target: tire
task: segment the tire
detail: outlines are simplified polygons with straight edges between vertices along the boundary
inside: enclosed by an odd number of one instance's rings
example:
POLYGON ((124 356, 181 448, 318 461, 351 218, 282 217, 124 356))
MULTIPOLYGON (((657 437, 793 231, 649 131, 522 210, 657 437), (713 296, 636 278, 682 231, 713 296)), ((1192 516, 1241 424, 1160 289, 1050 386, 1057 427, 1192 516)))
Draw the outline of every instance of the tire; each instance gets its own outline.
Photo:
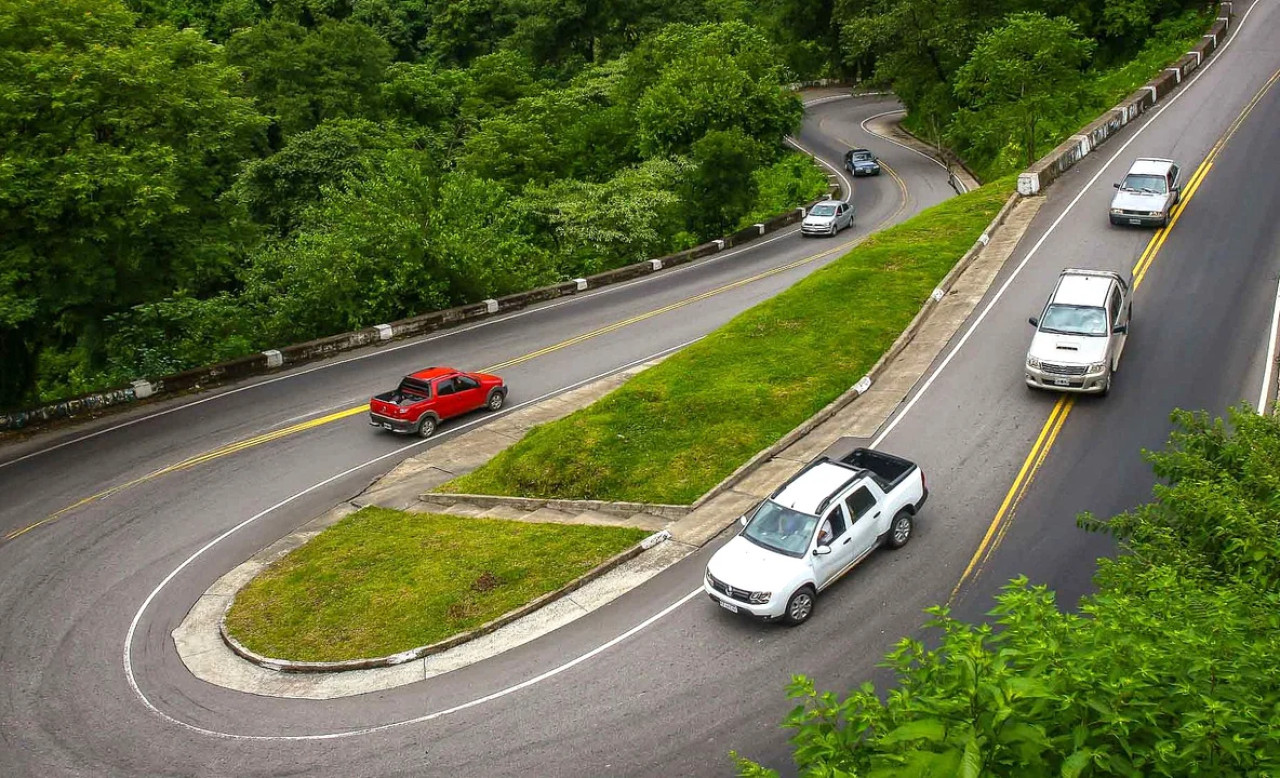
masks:
POLYGON ((435 418, 431 416, 425 416, 421 421, 418 428, 418 435, 422 438, 430 438, 437 428, 437 422, 435 418))
POLYGON ((1107 378, 1107 381, 1102 390, 1098 393, 1100 397, 1108 396, 1112 388, 1113 378, 1110 373, 1107 378))
POLYGON ((493 389, 487 399, 486 406, 490 412, 495 412, 499 410, 503 407, 505 400, 505 395, 500 389, 493 389))
POLYGON ((890 549, 897 550, 907 545, 913 535, 914 527, 914 518, 910 510, 904 509, 894 516, 887 533, 886 544, 890 549))
POLYGON ((808 620, 812 614, 816 597, 816 590, 811 586, 806 584, 793 593, 787 603, 784 619, 789 626, 798 626, 808 620))

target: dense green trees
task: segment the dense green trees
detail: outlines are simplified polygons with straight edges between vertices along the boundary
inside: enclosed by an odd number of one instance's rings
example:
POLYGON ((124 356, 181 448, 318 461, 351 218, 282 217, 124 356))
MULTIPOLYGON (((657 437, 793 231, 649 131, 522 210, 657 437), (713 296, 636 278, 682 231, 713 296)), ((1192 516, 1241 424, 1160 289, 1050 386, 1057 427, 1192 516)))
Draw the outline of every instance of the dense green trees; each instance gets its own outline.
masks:
MULTIPOLYGON (((816 692, 810 680, 797 677, 789 692, 803 702, 786 721, 795 730, 796 760, 805 776, 1018 776, 1260 776, 1280 773, 1280 675, 1280 458, 1280 420, 1233 409, 1228 424, 1180 411, 1169 449, 1148 456, 1164 483, 1155 489, 1155 501, 1106 522, 1083 516, 1083 525, 1115 534, 1127 552, 1114 560, 1100 560, 1096 595, 1086 598, 1078 615, 1060 611, 1050 591, 1014 580, 992 614, 999 627, 966 625, 937 608, 929 625, 942 632, 933 649, 916 640, 903 640, 887 659, 900 684, 883 697, 867 686, 842 699, 816 692)), ((760 776, 769 772, 743 762, 743 775, 760 776)))
POLYGON ((1110 106, 1121 97, 1111 79, 1081 77, 1098 75, 1141 54, 1150 59, 1137 84, 1184 50, 1182 40, 1204 23, 1200 3, 1187 0, 837 0, 834 13, 845 67, 893 88, 912 113, 908 121, 933 140, 949 143, 981 173, 999 176, 1046 152, 1062 135, 1075 130, 1084 118, 1110 106))
POLYGON ((597 271, 680 248, 733 228, 754 209, 788 207, 821 191, 822 177, 784 157, 782 138, 798 126, 802 107, 784 85, 795 77, 746 4, 660 0, 465 0, 0 0, 0 360, 0 407, 18 406, 516 290, 597 271))

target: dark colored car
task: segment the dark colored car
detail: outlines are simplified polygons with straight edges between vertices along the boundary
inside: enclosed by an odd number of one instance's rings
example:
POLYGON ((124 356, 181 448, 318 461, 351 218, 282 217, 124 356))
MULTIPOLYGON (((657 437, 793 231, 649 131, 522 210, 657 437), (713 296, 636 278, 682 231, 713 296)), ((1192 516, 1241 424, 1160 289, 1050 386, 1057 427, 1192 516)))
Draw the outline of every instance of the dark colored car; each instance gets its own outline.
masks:
POLYGON ((494 411, 501 410, 509 390, 501 377, 483 373, 467 373, 446 367, 431 367, 405 377, 395 390, 377 395, 370 400, 370 425, 399 433, 417 434, 425 438, 432 435, 441 421, 482 408, 494 411))
POLYGON ((854 177, 866 175, 879 175, 881 168, 874 153, 867 149, 857 148, 847 152, 845 156, 845 166, 854 177))

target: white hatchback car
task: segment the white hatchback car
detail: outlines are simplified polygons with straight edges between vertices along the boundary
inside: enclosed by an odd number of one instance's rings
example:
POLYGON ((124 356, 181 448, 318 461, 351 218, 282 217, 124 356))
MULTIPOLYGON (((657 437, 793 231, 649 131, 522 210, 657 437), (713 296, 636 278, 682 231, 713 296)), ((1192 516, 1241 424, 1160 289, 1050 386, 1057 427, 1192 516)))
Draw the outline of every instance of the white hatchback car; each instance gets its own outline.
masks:
POLYGON ((1182 186, 1179 167, 1175 162, 1165 159, 1143 158, 1135 161, 1122 182, 1114 184, 1117 191, 1111 203, 1109 217, 1112 224, 1163 227, 1169 224, 1174 206, 1180 201, 1182 186))
POLYGON ((1036 329, 1025 360, 1025 380, 1029 387, 1074 392, 1104 394, 1109 392, 1131 326, 1132 306, 1129 284, 1116 272, 1073 269, 1063 270, 1040 316, 1028 319, 1036 329))

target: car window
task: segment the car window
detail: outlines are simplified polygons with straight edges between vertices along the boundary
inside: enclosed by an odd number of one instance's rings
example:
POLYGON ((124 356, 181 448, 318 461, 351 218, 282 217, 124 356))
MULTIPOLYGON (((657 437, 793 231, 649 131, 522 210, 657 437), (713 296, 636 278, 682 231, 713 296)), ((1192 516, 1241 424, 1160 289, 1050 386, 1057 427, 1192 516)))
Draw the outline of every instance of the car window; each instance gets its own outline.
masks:
POLYGON ((813 538, 818 520, 817 516, 802 513, 765 499, 757 509, 741 534, 750 541, 765 548, 798 558, 806 554, 810 543, 813 538))
POLYGON ((821 205, 816 205, 810 210, 811 215, 822 216, 832 216, 835 212, 835 205, 823 204, 821 205))
POLYGON ((1113 323, 1117 324, 1121 323, 1123 302, 1120 287, 1117 285, 1113 285, 1111 290, 1109 308, 1111 312, 1113 323))
POLYGON ((1171 168, 1170 177, 1171 181, 1176 183, 1178 181, 1179 171, 1179 167, 1176 165, 1172 165, 1171 168))
POLYGON ((818 543, 824 545, 830 545, 844 534, 847 529, 848 524, 846 519, 844 507, 838 503, 827 515, 819 528, 818 543))
POLYGON ((872 154, 869 152, 858 152, 854 154, 854 159, 860 161, 867 161, 872 159, 872 154))
POLYGON ((1047 307, 1040 323, 1040 331, 1057 334, 1093 336, 1105 336, 1107 332, 1107 312, 1103 307, 1053 304, 1047 307))
POLYGON ((478 388, 480 385, 478 381, 468 376, 459 376, 454 379, 456 391, 464 391, 478 388))
POLYGON ((455 393, 456 389, 454 379, 450 378, 448 379, 443 379, 436 384, 436 392, 437 396, 446 396, 455 393))
POLYGON ((1121 188, 1126 190, 1158 194, 1163 194, 1167 192, 1167 182, 1164 176, 1147 174, 1128 174, 1122 184, 1121 188))
POLYGON ((865 486, 858 488, 847 497, 845 501, 853 521, 856 522, 876 504, 876 500, 865 486))

